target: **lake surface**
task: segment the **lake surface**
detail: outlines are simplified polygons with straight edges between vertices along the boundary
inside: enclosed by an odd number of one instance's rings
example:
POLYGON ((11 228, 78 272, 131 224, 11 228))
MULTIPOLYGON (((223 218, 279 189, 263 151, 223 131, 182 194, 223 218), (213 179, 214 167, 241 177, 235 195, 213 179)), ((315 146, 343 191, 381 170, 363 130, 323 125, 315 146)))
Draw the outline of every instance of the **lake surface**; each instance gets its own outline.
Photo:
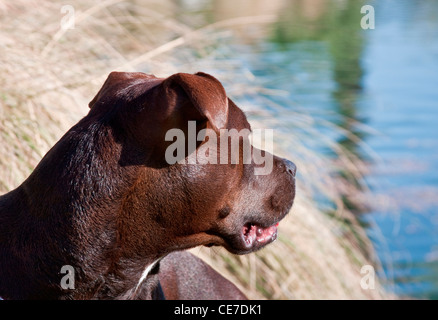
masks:
POLYGON ((396 293, 438 299, 438 39, 438 3, 434 1, 403 1, 395 6, 394 1, 381 1, 376 7, 376 17, 378 24, 373 32, 366 32, 367 42, 362 59, 365 71, 363 79, 364 90, 360 108, 365 114, 368 124, 377 130, 379 134, 367 136, 366 141, 375 152, 379 158, 368 178, 373 190, 376 194, 389 196, 390 200, 387 210, 375 210, 365 218, 374 222, 376 228, 369 230, 383 264, 387 278, 393 281, 392 288, 396 293))
MULTIPOLYGON (((286 108, 297 108, 335 122, 362 139, 363 143, 359 144, 338 138, 344 146, 365 159, 369 165, 366 181, 371 190, 370 209, 361 218, 371 226, 367 230, 382 264, 381 276, 389 290, 401 295, 438 300, 438 1, 389 1, 345 1, 288 1, 254 1, 252 9, 261 3, 265 5, 264 9, 278 14, 278 21, 268 26, 255 41, 253 36, 249 41, 242 31, 237 32, 232 43, 226 43, 233 49, 233 58, 243 65, 267 88, 287 93, 278 96, 276 102, 286 108), (360 26, 361 14, 360 9, 363 4, 374 5, 376 17, 374 30, 362 30, 360 26)), ((186 7, 181 14, 195 17, 201 16, 209 23, 239 15, 264 13, 233 6, 231 1, 199 1, 199 6, 186 7)), ((287 126, 287 117, 281 124, 287 126)), ((326 132, 330 136, 336 133, 326 132)))

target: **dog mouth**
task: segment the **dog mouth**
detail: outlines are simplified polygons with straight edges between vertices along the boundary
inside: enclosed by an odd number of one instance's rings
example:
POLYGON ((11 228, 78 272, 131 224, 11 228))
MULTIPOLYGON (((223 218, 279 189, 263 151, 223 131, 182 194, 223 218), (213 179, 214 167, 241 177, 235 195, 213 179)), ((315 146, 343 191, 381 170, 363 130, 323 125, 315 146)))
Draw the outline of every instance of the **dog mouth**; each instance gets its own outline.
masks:
POLYGON ((267 225, 256 222, 250 222, 246 223, 232 233, 222 237, 225 241, 224 247, 231 252, 238 255, 251 253, 256 251, 273 242, 277 239, 279 222, 277 221, 270 225, 267 225))
POLYGON ((260 225, 255 223, 248 223, 243 226, 241 230, 241 239, 244 246, 248 250, 260 248, 276 240, 277 238, 279 221, 273 225, 266 227, 260 225))
POLYGON ((216 240, 203 245, 210 247, 217 245, 224 246, 230 253, 241 255, 254 252, 275 241, 278 235, 279 220, 270 225, 264 224, 257 222, 247 222, 242 227, 228 231, 223 229, 220 231, 213 231, 208 234, 216 236, 222 240, 216 241, 216 240))

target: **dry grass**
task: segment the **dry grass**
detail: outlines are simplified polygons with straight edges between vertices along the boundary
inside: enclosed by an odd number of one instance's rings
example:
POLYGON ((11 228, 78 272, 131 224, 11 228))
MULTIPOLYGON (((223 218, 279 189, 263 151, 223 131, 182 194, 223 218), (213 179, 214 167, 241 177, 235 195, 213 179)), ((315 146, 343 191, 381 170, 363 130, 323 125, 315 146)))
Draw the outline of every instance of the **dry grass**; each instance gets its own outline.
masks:
MULTIPOLYGON (((126 2, 111 0, 92 3, 81 0, 73 2, 76 15, 75 30, 64 30, 60 28, 61 15, 59 2, 45 0, 35 1, 0 1, 0 56, 0 192, 5 192, 16 187, 25 179, 47 151, 67 129, 87 113, 87 105, 110 71, 143 71, 163 76, 182 71, 187 72, 203 71, 213 73, 222 81, 230 94, 248 113, 254 127, 281 128, 282 123, 260 106, 274 103, 268 98, 261 98, 260 93, 282 94, 278 92, 269 92, 258 84, 256 79, 236 61, 230 58, 226 48, 219 44, 232 35, 229 27, 248 24, 257 25, 271 22, 276 18, 269 15, 223 21, 195 31, 168 14, 176 10, 172 2, 152 0, 142 4, 138 1, 126 2), (255 102, 250 105, 245 98, 252 97, 255 102)), ((256 254, 245 256, 234 256, 221 249, 196 248, 192 249, 237 284, 252 298, 293 299, 309 298, 318 299, 377 299, 390 297, 378 287, 374 290, 363 290, 360 286, 360 268, 369 262, 367 254, 372 253, 370 242, 352 214, 345 209, 341 200, 342 195, 356 193, 355 187, 333 176, 339 168, 346 168, 360 180, 362 169, 360 161, 344 151, 339 145, 315 131, 313 118, 296 110, 280 110, 282 106, 274 105, 282 114, 282 119, 293 119, 295 126, 305 131, 305 136, 292 139, 294 132, 287 129, 276 131, 276 152, 294 160, 299 168, 298 193, 295 205, 291 213, 281 225, 279 240, 256 254), (310 150, 302 143, 301 139, 319 139, 339 155, 336 162, 310 150), (333 203, 335 214, 330 217, 322 212, 312 199, 315 194, 322 195, 333 203)))

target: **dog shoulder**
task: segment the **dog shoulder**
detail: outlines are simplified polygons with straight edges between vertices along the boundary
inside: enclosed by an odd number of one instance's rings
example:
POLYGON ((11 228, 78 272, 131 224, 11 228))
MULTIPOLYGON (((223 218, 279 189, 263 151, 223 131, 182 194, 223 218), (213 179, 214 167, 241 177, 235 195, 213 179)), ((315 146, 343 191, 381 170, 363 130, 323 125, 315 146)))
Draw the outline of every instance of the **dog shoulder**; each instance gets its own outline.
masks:
POLYGON ((160 264, 159 279, 166 299, 172 300, 246 300, 247 298, 235 285, 224 277, 202 260, 194 255, 186 251, 173 252, 161 260, 160 264))

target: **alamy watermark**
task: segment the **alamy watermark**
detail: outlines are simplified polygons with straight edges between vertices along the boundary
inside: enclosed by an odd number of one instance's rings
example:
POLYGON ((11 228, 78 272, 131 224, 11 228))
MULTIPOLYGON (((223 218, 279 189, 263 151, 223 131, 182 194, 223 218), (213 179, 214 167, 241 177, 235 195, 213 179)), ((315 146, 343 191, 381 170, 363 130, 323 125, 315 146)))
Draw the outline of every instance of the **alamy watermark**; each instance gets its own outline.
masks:
POLYGON ((71 290, 75 289, 75 271, 73 266, 69 265, 63 265, 60 271, 61 274, 65 274, 61 279, 60 284, 61 288, 65 290, 69 289, 71 290))
POLYGON ((64 14, 60 22, 60 25, 61 29, 66 30, 71 29, 75 29, 75 10, 73 6, 71 5, 63 5, 60 10, 60 14, 64 14))
POLYGON ((273 129, 255 129, 251 131, 247 129, 238 130, 234 129, 220 129, 219 137, 216 131, 208 128, 197 131, 196 126, 196 121, 188 121, 187 137, 183 130, 176 128, 171 129, 166 132, 165 141, 173 141, 166 149, 165 156, 166 162, 171 165, 176 163, 183 164, 238 164, 241 160, 243 164, 255 164, 254 171, 254 175, 267 175, 272 172, 273 164, 273 129), (196 150, 197 144, 205 140, 205 142, 196 150), (254 145, 263 147, 263 150, 251 147, 254 145))
POLYGON ((365 30, 371 29, 375 29, 375 11, 373 6, 369 5, 365 5, 361 7, 361 13, 364 14, 360 22, 361 28, 365 30))
POLYGON ((363 275, 360 282, 361 288, 365 290, 371 290, 375 289, 375 270, 373 266, 369 265, 364 265, 361 269, 360 273, 363 275))

